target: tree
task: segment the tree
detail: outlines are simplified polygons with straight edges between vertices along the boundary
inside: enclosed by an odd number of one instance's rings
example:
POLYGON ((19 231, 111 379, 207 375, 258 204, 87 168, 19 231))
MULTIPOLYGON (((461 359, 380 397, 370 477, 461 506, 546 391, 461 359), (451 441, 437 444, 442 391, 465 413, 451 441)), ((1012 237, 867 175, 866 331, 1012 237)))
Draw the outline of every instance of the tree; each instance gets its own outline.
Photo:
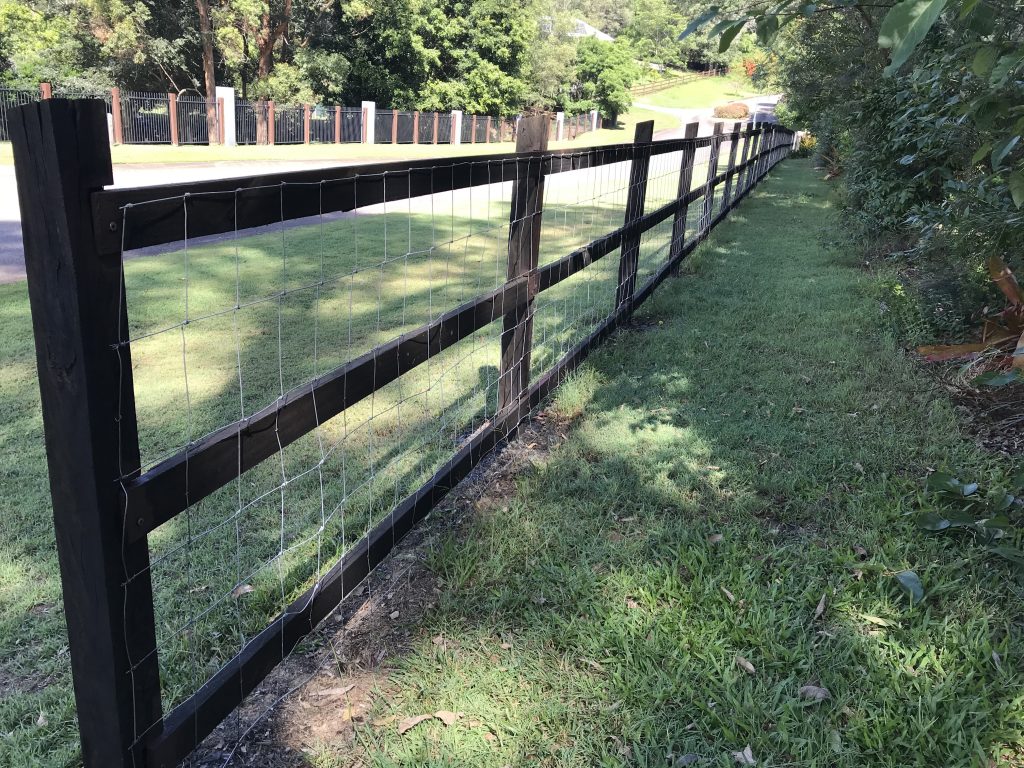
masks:
POLYGON ((206 101, 208 139, 210 144, 219 144, 219 118, 216 99, 216 81, 214 57, 214 37, 209 0, 195 0, 198 13, 202 53, 202 64, 206 101))
POLYGON ((580 42, 577 50, 575 90, 579 101, 578 107, 584 109, 596 108, 605 116, 613 121, 632 104, 630 89, 639 73, 632 49, 626 42, 618 40, 613 43, 600 41, 594 38, 587 38, 580 42))

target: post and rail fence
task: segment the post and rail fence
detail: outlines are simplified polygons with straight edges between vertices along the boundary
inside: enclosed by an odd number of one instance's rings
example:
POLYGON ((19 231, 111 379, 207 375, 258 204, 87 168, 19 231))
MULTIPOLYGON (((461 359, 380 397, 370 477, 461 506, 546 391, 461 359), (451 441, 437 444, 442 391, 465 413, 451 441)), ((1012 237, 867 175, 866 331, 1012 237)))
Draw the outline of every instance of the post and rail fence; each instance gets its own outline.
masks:
POLYGON ((652 142, 652 122, 639 124, 633 144, 551 151, 546 116, 522 118, 514 153, 340 167, 153 187, 114 188, 104 102, 54 99, 17 106, 9 114, 22 221, 56 534, 84 764, 89 768, 168 768, 187 758, 307 635, 347 597, 408 532, 497 444, 513 437, 524 418, 655 290, 792 148, 794 133, 770 124, 717 128, 713 135, 652 142))
POLYGON ((698 72, 691 72, 677 77, 660 79, 632 87, 630 91, 633 96, 642 96, 661 91, 673 87, 697 81, 709 77, 724 76, 728 73, 726 68, 719 68, 698 72))
MULTIPOLYGON (((423 112, 373 108, 372 117, 362 107, 316 104, 284 105, 271 100, 259 101, 232 98, 232 109, 226 110, 223 98, 208 98, 197 92, 167 93, 127 91, 115 86, 102 95, 109 116, 110 140, 117 145, 204 145, 225 143, 227 123, 231 121, 233 143, 240 145, 273 145, 367 143, 369 134, 377 144, 463 144, 513 142, 519 118, 466 114, 459 112, 423 112), (367 131, 366 120, 373 119, 373 133, 367 131)), ((37 90, 0 88, 0 141, 8 141, 7 114, 16 106, 54 97, 77 98, 97 96, 42 82, 37 90)), ((553 140, 571 140, 597 127, 601 121, 596 112, 571 115, 551 114, 550 131, 553 140)))

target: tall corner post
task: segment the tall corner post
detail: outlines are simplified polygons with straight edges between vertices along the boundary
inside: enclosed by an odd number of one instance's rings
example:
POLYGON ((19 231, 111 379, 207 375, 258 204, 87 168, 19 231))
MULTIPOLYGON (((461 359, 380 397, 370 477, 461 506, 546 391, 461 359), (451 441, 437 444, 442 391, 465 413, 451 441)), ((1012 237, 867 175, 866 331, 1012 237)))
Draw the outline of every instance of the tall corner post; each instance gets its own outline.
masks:
POLYGON ((498 423, 516 426, 524 394, 529 387, 535 287, 532 278, 538 268, 543 205, 545 157, 535 154, 546 152, 548 145, 548 121, 544 114, 521 119, 516 141, 516 152, 524 156, 516 160, 516 177, 512 189, 508 249, 507 280, 530 276, 530 286, 526 303, 510 308, 504 315, 498 388, 498 423))
POLYGON ((654 121, 639 122, 635 129, 632 160, 626 201, 616 297, 616 311, 631 312, 637 272, 641 239, 641 234, 635 225, 644 213, 654 121))
MULTIPOLYGON (((686 223, 688 212, 688 204, 683 202, 675 213, 670 246, 669 260, 675 264, 674 272, 678 272, 678 262, 685 243, 686 223)), ((696 151, 696 143, 691 143, 683 146, 677 192, 677 199, 684 199, 691 189, 696 151)), ((686 125, 684 131, 684 139, 695 139, 699 129, 699 122, 694 122, 686 125)))
POLYGON ((709 234, 714 211, 715 181, 721 148, 723 132, 723 126, 722 122, 717 122, 713 127, 712 139, 709 150, 707 178, 705 184, 705 191, 702 203, 701 215, 698 224, 698 237, 703 239, 709 234))
POLYGON ((28 288, 34 333, 52 503, 84 766, 88 768, 147 768, 144 739, 147 729, 160 730, 162 716, 147 539, 126 543, 123 478, 140 468, 130 350, 123 342, 128 336, 121 257, 100 256, 95 245, 91 193, 113 183, 105 107, 102 101, 56 99, 18 107, 9 116, 22 221, 28 288))

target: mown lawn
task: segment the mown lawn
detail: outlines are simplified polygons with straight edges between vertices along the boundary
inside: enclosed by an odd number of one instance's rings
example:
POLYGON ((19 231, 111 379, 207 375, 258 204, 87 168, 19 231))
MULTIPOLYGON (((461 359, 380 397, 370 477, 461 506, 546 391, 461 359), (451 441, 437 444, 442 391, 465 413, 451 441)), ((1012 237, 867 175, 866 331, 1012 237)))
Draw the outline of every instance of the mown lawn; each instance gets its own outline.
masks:
POLYGON ((1020 577, 964 540, 926 536, 905 515, 920 508, 922 479, 935 467, 990 485, 1005 483, 1010 466, 980 452, 963 434, 950 401, 889 339, 855 253, 836 252, 819 244, 836 224, 826 187, 805 161, 788 161, 723 225, 700 255, 695 274, 669 283, 638 313, 636 330, 617 335, 556 398, 555 410, 579 417, 566 439, 542 464, 524 472, 513 495, 481 506, 469 528, 433 551, 429 561, 448 585, 420 628, 414 651, 397 661, 355 746, 321 744, 309 758, 315 766, 439 766, 732 766, 747 747, 759 766, 1018 766, 1022 760, 1022 663, 1020 577), (400 735, 396 720, 439 710, 464 713, 453 727, 431 719, 400 735), (893 574, 913 568, 924 584, 925 601, 912 607, 893 574), (814 703, 798 693, 807 684, 826 689, 831 697, 814 703))
POLYGON ((725 77, 708 77, 635 98, 639 104, 646 104, 684 109, 714 106, 721 103, 756 95, 757 91, 747 83, 725 77))

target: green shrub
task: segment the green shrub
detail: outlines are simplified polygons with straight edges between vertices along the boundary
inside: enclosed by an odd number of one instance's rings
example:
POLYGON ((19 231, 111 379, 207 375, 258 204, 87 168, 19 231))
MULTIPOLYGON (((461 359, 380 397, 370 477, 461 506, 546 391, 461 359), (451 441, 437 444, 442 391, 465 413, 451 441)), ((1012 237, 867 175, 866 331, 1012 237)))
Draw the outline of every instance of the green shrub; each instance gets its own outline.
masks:
POLYGON ((815 152, 817 145, 817 138, 812 134, 805 132, 800 138, 800 143, 797 149, 791 153, 791 157, 800 158, 804 158, 811 157, 815 152))
POLYGON ((744 102, 732 102, 714 108, 713 114, 715 118, 732 119, 743 119, 749 117, 750 113, 749 107, 744 102))

